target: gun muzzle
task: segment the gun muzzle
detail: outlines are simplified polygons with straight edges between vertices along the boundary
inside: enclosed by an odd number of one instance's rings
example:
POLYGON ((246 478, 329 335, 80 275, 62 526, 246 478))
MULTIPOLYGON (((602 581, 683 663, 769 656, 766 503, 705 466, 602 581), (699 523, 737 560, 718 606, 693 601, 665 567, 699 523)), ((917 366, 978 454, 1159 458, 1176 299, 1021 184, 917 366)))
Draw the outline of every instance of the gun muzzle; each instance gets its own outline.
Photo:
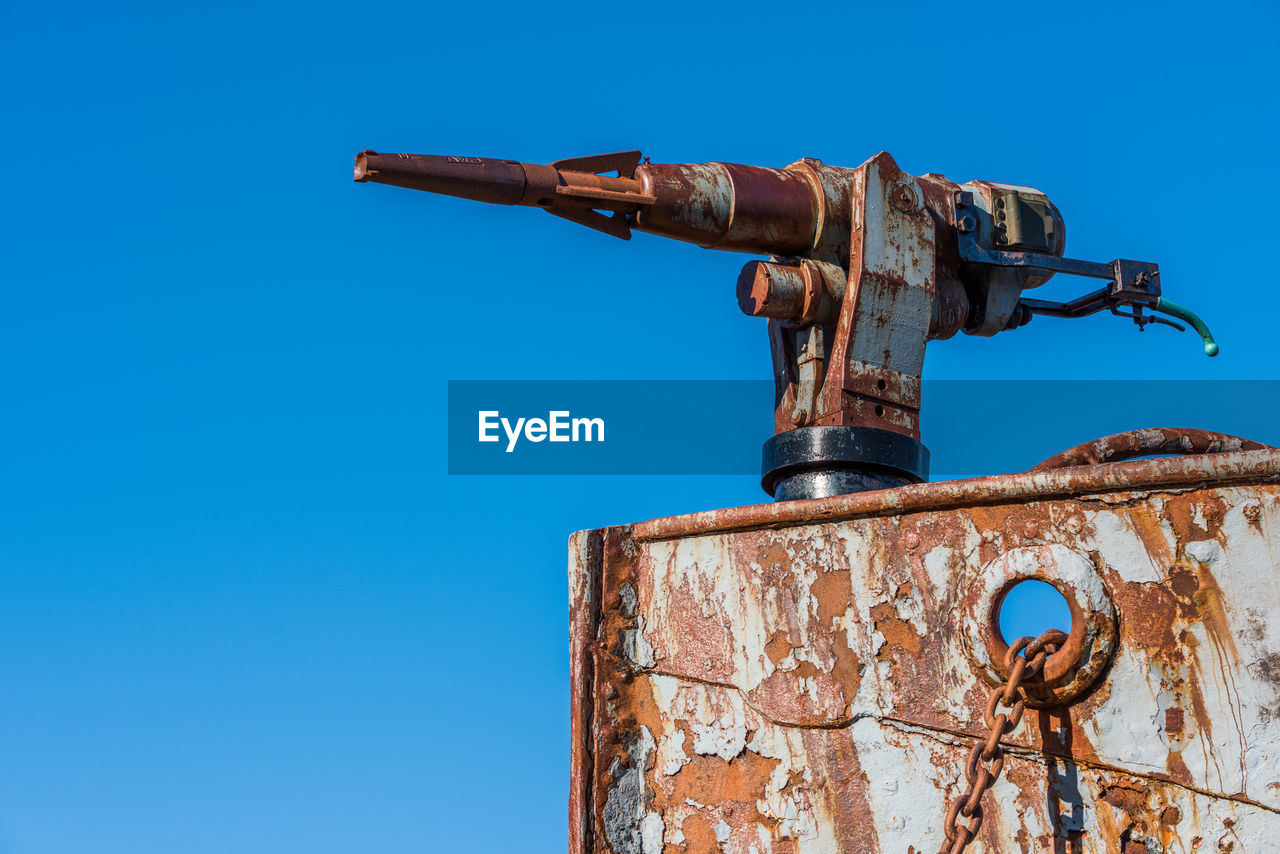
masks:
POLYGON ((375 182, 496 204, 538 206, 550 213, 627 240, 632 228, 717 249, 776 255, 803 255, 820 246, 825 236, 838 235, 835 256, 847 251, 847 199, 824 192, 822 164, 807 160, 783 169, 720 163, 690 164, 641 164, 641 152, 633 151, 562 160, 546 165, 486 158, 406 154, 384 154, 366 150, 355 157, 355 181, 375 182))
POLYGON ((356 157, 354 181, 375 182, 496 204, 537 206, 557 215, 625 239, 630 237, 626 214, 634 214, 641 205, 652 204, 655 198, 644 193, 640 182, 631 177, 641 157, 638 151, 559 161, 548 166, 488 158, 408 154, 382 154, 366 150, 356 157), (618 173, 617 178, 601 174, 612 171, 618 173))
POLYGON ((515 162, 490 159, 430 155, 382 154, 372 151, 366 151, 357 155, 354 176, 356 182, 375 182, 496 204, 519 204, 524 197, 528 182, 524 166, 515 162))

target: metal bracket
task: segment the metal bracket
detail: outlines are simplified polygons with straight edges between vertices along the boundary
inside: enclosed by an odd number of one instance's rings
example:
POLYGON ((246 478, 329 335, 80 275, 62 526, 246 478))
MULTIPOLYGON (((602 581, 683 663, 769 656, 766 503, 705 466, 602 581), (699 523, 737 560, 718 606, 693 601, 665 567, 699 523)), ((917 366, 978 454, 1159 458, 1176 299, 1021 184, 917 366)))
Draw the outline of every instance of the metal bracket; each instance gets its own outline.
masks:
POLYGON ((1152 323, 1168 325, 1182 331, 1186 328, 1168 319, 1144 314, 1144 309, 1169 315, 1189 323, 1202 338, 1207 356, 1217 356, 1219 349, 1203 320, 1191 310, 1162 298, 1158 264, 1119 258, 1106 264, 1035 252, 994 250, 979 244, 977 222, 973 194, 967 190, 953 193, 951 201, 953 220, 956 226, 959 254, 964 261, 993 266, 1031 269, 1107 280, 1108 286, 1066 303, 1021 298, 1009 328, 1026 324, 1034 314, 1071 318, 1084 317, 1106 309, 1119 316, 1133 320, 1140 330, 1152 323))

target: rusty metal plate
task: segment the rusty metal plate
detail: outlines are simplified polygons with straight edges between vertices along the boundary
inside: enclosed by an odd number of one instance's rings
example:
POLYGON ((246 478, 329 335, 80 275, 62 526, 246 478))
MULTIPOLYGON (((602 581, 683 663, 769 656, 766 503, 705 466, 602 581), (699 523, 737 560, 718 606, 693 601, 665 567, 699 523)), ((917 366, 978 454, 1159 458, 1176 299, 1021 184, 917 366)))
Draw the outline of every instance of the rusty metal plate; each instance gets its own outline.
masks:
POLYGON ((991 625, 992 601, 1012 578, 1035 576, 1057 583, 1073 604, 1074 661, 1059 660, 1057 677, 1063 687, 1087 669, 1070 692, 1045 699, 1010 736, 1006 771, 991 793, 975 851, 1164 852, 1271 851, 1280 837, 1280 620, 1280 541, 1280 452, 1267 450, 1120 463, 909 487, 825 500, 722 511, 575 534, 570 551, 574 700, 570 851, 579 854, 937 852, 947 805, 962 791, 967 752, 985 733, 982 711, 1002 647, 991 625))

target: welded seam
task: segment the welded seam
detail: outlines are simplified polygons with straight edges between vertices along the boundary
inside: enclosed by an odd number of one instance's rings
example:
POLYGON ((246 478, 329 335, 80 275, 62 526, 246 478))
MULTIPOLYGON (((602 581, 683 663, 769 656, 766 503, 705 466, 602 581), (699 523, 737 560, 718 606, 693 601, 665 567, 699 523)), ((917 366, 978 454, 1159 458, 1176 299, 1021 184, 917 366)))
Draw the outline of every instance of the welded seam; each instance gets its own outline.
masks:
POLYGON ((595 851, 596 780, 598 772, 596 766, 598 750, 595 741, 597 722, 596 700, 599 695, 598 668, 594 648, 598 642, 603 613, 602 598, 602 587, 604 580, 604 550, 605 530, 595 530, 588 535, 589 563, 586 597, 589 610, 585 635, 585 647, 580 651, 583 659, 583 680, 591 690, 590 702, 583 702, 583 731, 580 737, 583 754, 581 771, 583 778, 580 795, 579 819, 581 823, 583 852, 595 851))
POLYGON ((878 717, 876 713, 871 711, 857 712, 850 716, 839 718, 829 722, 809 724, 798 722, 788 722, 776 720, 756 704, 745 691, 736 685, 684 674, 670 673, 655 669, 638 669, 634 670, 638 674, 669 677, 678 680, 736 692, 746 706, 758 714, 766 721, 775 726, 799 729, 830 730, 845 729, 861 719, 878 717))
MULTIPOLYGON (((933 727, 903 720, 871 711, 864 711, 826 723, 809 724, 776 720, 752 701, 745 691, 736 685, 653 669, 636 671, 641 674, 664 676, 678 680, 736 692, 745 705, 771 724, 780 728, 811 730, 844 730, 861 720, 869 719, 895 727, 902 731, 923 735, 947 746, 958 747, 978 742, 978 738, 967 733, 942 727, 933 727), (965 744, 948 740, 944 735, 959 740, 965 744)), ((1208 797, 1253 806, 1280 816, 1280 808, 1269 806, 1241 795, 1227 795, 1135 770, 1077 758, 1061 756, 1010 744, 1002 744, 1003 749, 1028 761, 1036 761, 1045 766, 1049 757, 1063 760, 1085 768, 1103 771, 1170 786, 1208 797)))
MULTIPOLYGON (((1045 764, 1048 758, 1059 759, 1085 768, 1113 773, 1174 787, 1211 798, 1249 805, 1276 814, 1280 814, 1280 808, 1270 806, 1241 795, 1227 795, 1135 770, 1073 757, 1061 756, 1016 745, 1001 743, 1002 749, 1023 759, 1045 764)), ((886 716, 880 716, 876 719, 903 731, 923 735, 945 745, 956 747, 964 746, 942 737, 944 734, 968 743, 976 743, 981 740, 969 734, 943 728, 931 727, 886 716)))

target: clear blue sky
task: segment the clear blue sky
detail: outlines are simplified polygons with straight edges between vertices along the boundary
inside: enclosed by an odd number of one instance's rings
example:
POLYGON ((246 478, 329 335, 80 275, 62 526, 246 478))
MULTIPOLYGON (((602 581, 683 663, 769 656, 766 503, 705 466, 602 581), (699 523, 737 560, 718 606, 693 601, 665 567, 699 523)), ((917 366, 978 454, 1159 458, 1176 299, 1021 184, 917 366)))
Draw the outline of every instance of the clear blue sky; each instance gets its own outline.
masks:
MULTIPOLYGON (((716 160, 781 166, 803 155, 854 166, 884 148, 907 170, 1030 184, 1048 191, 1066 215, 1074 257, 1158 260, 1167 295, 1204 313, 1224 349, 1211 363, 1192 339, 1103 317, 1073 323, 1046 319, 992 341, 963 337, 930 346, 928 378, 1275 378, 1276 11, 1273 4, 831 4, 826 8, 737 4, 5 3, 0 32, 6 159, 0 377, 0 854, 300 852, 563 852, 567 785, 566 537, 572 530, 762 499, 754 478, 447 478, 443 445, 445 380, 492 378, 761 378, 770 370, 763 325, 739 315, 732 292, 741 258, 639 235, 628 245, 547 216, 350 183, 351 156, 362 148, 546 160, 637 147, 658 162, 716 160)), ((1058 451, 1022 434, 1028 465, 1058 451)), ((1073 297, 1086 283, 1062 279, 1040 296, 1073 297)), ((1004 401, 982 401, 975 411, 996 423, 1004 401)))

